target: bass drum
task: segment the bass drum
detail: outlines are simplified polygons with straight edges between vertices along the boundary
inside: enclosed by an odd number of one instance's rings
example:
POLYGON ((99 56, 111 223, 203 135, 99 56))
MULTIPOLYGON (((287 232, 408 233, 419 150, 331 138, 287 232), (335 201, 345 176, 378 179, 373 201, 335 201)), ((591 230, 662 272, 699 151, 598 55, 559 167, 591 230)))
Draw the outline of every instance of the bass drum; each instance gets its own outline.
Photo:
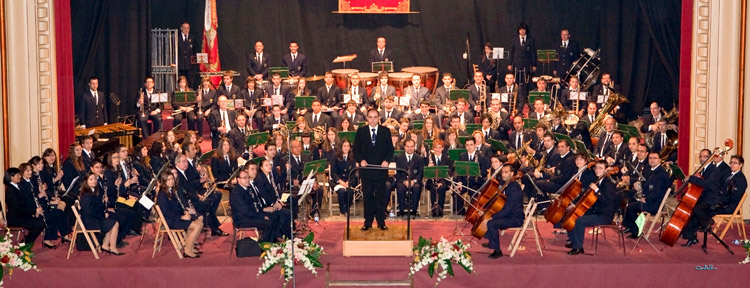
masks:
POLYGON ((348 84, 348 77, 352 76, 351 75, 351 74, 359 72, 359 70, 357 69, 334 69, 330 72, 332 72, 334 79, 334 83, 343 91, 347 91, 348 84))
POLYGON ((433 67, 419 66, 415 66, 411 67, 407 67, 402 69, 403 72, 407 72, 416 74, 420 75, 421 79, 422 85, 430 89, 430 92, 433 93, 437 87, 437 80, 439 76, 439 70, 433 67))
POLYGON ((371 95, 373 89, 377 86, 378 80, 378 75, 377 73, 365 72, 360 72, 359 75, 361 79, 361 85, 365 86, 367 90, 367 96, 371 95))
POLYGON ((395 87, 396 93, 399 97, 403 95, 403 89, 411 85, 411 79, 412 73, 404 72, 395 72, 393 73, 388 74, 389 81, 388 79, 388 84, 395 87))
POLYGON ((569 83, 571 76, 578 76, 579 82, 583 91, 588 90, 597 80, 600 74, 600 70, 601 60, 599 54, 600 50, 598 49, 595 51, 589 48, 585 48, 580 58, 575 61, 571 66, 564 79, 565 83, 569 83))

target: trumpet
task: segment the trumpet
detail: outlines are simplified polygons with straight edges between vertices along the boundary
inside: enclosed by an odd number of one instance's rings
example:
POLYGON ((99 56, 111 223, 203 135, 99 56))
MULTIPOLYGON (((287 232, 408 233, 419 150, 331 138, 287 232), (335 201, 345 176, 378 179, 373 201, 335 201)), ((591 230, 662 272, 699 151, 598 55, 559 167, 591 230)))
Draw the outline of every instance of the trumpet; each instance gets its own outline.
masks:
POLYGON ((144 92, 143 88, 140 88, 139 91, 140 96, 139 96, 142 101, 142 102, 139 108, 140 112, 140 118, 144 118, 147 117, 145 108, 146 104, 146 101, 144 97, 144 92))
POLYGON ((198 114, 201 115, 203 114, 202 107, 203 88, 203 84, 200 84, 197 89, 198 90, 198 94, 196 98, 197 102, 198 110, 198 114))
POLYGON ((181 108, 179 109, 174 110, 171 114, 171 116, 175 116, 184 112, 181 108))

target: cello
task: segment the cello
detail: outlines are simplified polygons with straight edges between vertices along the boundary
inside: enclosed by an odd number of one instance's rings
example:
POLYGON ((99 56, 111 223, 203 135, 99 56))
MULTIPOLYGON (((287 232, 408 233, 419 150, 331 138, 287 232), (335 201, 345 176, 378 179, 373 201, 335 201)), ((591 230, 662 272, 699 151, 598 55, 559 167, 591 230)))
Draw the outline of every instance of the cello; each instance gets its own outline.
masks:
MULTIPOLYGON (((575 227, 575 223, 577 219, 585 214, 596 202, 598 198, 594 189, 588 188, 585 193, 584 193, 571 211, 566 214, 562 221, 561 225, 565 230, 570 231, 575 227)), ((597 179, 594 183, 598 183, 606 177, 610 177, 610 173, 613 173, 613 169, 608 171, 605 171, 603 175, 597 179)))
POLYGON ((479 239, 483 238, 487 231, 487 222, 491 220, 492 216, 502 210, 506 202, 507 197, 502 193, 511 182, 514 182, 521 178, 521 176, 514 176, 501 187, 497 189, 497 193, 487 201, 485 205, 481 206, 481 211, 476 211, 478 216, 477 221, 473 222, 472 235, 479 239))
POLYGON ((485 183, 480 187, 478 195, 476 199, 467 207, 465 216, 465 220, 470 223, 475 223, 480 217, 477 207, 482 207, 487 204, 489 200, 493 198, 498 192, 503 190, 498 190, 499 185, 500 186, 499 182, 496 178, 497 174, 503 169, 497 169, 485 183))
POLYGON ((581 169, 562 187, 558 191, 559 196, 552 202, 545 212, 544 217, 547 221, 554 224, 560 222, 566 214, 566 209, 578 196, 582 190, 582 184, 578 178, 585 170, 590 168, 595 162, 589 162, 586 167, 581 169))
MULTIPOLYGON (((674 245, 691 215, 696 203, 702 194, 703 187, 685 181, 677 191, 675 195, 677 196, 684 193, 677 206, 674 213, 665 227, 659 240, 671 247, 674 245)), ((711 157, 704 162, 692 175, 700 178, 700 173, 706 165, 712 162, 715 157, 720 157, 733 148, 733 141, 727 138, 724 143, 725 147, 721 148, 715 148, 711 157)))

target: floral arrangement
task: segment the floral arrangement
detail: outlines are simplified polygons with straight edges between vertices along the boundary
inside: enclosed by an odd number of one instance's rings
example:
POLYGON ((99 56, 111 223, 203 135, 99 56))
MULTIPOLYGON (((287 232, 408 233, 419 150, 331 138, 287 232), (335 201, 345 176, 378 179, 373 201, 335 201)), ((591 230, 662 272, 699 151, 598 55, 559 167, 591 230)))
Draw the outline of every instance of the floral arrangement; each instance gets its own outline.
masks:
POLYGON ((284 287, 294 275, 294 270, 291 266, 302 264, 303 267, 311 271, 313 275, 317 276, 317 272, 315 268, 321 268, 323 267, 319 259, 323 252, 323 248, 317 244, 313 242, 314 238, 314 233, 309 233, 304 239, 294 238, 294 256, 293 261, 291 256, 292 250, 292 240, 288 239, 280 243, 261 243, 261 247, 264 252, 259 256, 264 260, 257 275, 258 277, 262 274, 266 273, 279 264, 281 267, 281 273, 284 278, 284 287))
POLYGON ((13 245, 12 240, 11 240, 13 236, 8 229, 4 235, 0 236, 0 288, 3 283, 3 277, 6 272, 12 276, 13 272, 13 269, 21 269, 24 271, 32 270, 37 270, 37 266, 30 259, 34 256, 30 249, 33 247, 33 243, 21 243, 18 245, 13 245))
POLYGON ((449 275, 453 278, 454 274, 452 263, 457 263, 470 274, 474 272, 474 268, 470 252, 468 252, 469 245, 465 244, 460 240, 450 242, 443 238, 438 242, 433 242, 431 238, 428 240, 420 236, 418 244, 414 249, 415 258, 413 263, 411 264, 409 276, 411 277, 426 266, 430 277, 433 277, 435 271, 439 269, 437 281, 434 286, 436 286, 449 275))
POLYGON ((739 264, 745 264, 750 263, 750 240, 739 240, 739 243, 737 243, 743 246, 743 247, 746 251, 747 256, 746 257, 743 261, 739 262, 739 264))

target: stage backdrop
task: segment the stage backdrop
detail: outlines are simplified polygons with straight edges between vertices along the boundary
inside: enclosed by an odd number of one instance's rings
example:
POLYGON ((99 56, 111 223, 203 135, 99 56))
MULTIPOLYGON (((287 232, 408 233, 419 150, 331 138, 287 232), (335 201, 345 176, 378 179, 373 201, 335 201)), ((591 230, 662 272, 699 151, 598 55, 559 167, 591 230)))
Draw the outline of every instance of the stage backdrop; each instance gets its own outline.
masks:
MULTIPOLYGON (((247 73, 245 66, 246 57, 257 40, 265 42, 265 51, 271 55, 270 66, 280 66, 282 53, 288 53, 288 42, 294 40, 300 44, 300 52, 308 56, 308 76, 343 67, 330 62, 337 56, 357 53, 359 57, 347 66, 369 71, 367 56, 379 36, 386 37, 397 70, 410 66, 431 66, 455 75, 461 86, 467 82, 466 62, 462 58, 467 32, 471 35, 471 56, 477 63, 485 41, 499 47, 508 47, 519 23, 526 22, 530 28, 529 34, 537 39, 537 49, 551 49, 559 44, 560 29, 565 27, 571 30, 572 40, 592 49, 601 48, 602 70, 610 73, 632 103, 623 107, 631 118, 651 101, 658 101, 669 109, 677 95, 680 13, 680 0, 624 0, 602 1, 574 0, 501 1, 491 0, 457 1, 447 0, 410 0, 410 9, 419 14, 335 14, 339 0, 302 1, 257 1, 217 0, 217 14, 221 32, 218 37, 222 69, 238 70, 244 77, 234 80, 240 84, 247 73)), ((189 21, 194 39, 202 39, 204 0, 110 1, 73 0, 74 4, 79 2, 92 3, 93 7, 110 6, 118 9, 75 9, 73 24, 76 88, 80 89, 92 72, 106 70, 98 76, 108 78, 102 86, 103 90, 118 92, 124 103, 134 103, 137 88, 145 74, 142 64, 149 54, 148 29, 142 25, 149 22, 152 28, 177 28, 181 21, 189 21), (125 35, 105 37, 79 37, 93 32, 121 30, 125 35), (111 62, 129 61, 133 67, 126 69, 104 69, 111 62), (135 17, 128 21, 103 21, 102 18, 122 17, 127 14, 135 17), (141 5, 150 2, 150 10, 141 5)), ((127 105, 127 109, 134 114, 135 105, 127 105)))
POLYGON ((338 0, 338 13, 351 13, 355 14, 359 13, 376 14, 405 13, 410 13, 410 0, 338 0))

